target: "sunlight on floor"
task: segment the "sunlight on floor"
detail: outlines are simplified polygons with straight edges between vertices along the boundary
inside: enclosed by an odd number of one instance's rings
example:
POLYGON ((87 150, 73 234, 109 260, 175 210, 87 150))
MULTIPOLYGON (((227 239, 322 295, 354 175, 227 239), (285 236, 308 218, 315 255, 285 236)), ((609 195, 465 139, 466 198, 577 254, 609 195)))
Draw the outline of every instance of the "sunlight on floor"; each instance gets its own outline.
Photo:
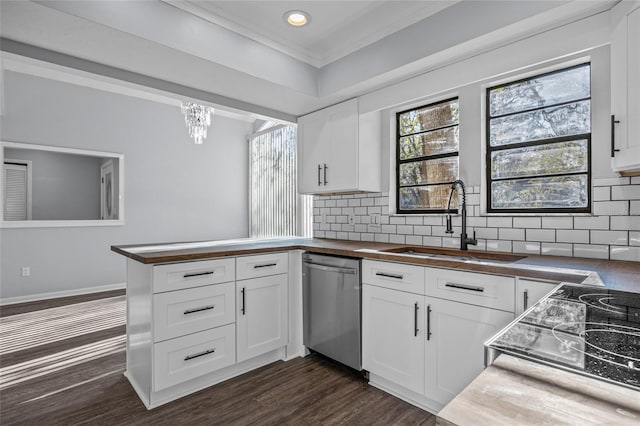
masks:
POLYGON ((0 355, 11 353, 90 333, 124 325, 126 321, 126 309, 125 296, 108 298, 58 307, 0 318, 0 355))
POLYGON ((126 346, 126 335, 120 335, 112 338, 81 346, 32 360, 12 365, 4 368, 0 368, 0 390, 4 389, 22 382, 49 374, 83 363, 102 357, 124 351, 126 346))

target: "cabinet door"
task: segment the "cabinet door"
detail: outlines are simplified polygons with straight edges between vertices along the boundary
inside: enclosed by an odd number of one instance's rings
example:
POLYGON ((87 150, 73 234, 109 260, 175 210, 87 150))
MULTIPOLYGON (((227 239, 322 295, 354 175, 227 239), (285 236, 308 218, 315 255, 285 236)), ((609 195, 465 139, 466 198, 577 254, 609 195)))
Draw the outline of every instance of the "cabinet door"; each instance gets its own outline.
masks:
POLYGON ((622 2, 612 9, 611 60, 611 103, 612 113, 620 123, 614 125, 615 143, 615 148, 619 150, 612 159, 612 166, 615 171, 640 170, 640 121, 634 118, 640 116, 640 1, 622 2))
POLYGON ((358 106, 357 99, 353 99, 327 109, 327 118, 329 122, 330 143, 325 146, 326 170, 323 163, 323 178, 327 183, 326 187, 329 192, 358 190, 358 106))
POLYGON ((327 114, 325 109, 317 112, 298 118, 298 148, 297 152, 298 158, 298 188, 300 193, 318 193, 324 191, 325 187, 323 177, 324 170, 323 165, 328 161, 325 157, 327 146, 330 142, 330 135, 331 133, 330 124, 327 119, 327 114))
POLYGON ((425 336, 426 346, 426 373, 425 378, 426 396, 445 405, 465 388, 484 368, 484 342, 515 318, 513 314, 501 311, 456 302, 433 298, 427 298, 424 330, 430 336, 425 336))
POLYGON ((516 315, 517 317, 555 288, 559 284, 557 283, 544 282, 518 278, 516 285, 516 315))
POLYGON ((424 296, 367 285, 363 285, 363 368, 376 375, 399 384, 404 387, 420 394, 424 393, 424 330, 417 330, 422 323, 424 296))
POLYGON ((288 342, 287 309, 287 289, 288 285, 287 274, 276 275, 240 281, 236 282, 237 318, 237 361, 240 362, 285 346, 288 342))

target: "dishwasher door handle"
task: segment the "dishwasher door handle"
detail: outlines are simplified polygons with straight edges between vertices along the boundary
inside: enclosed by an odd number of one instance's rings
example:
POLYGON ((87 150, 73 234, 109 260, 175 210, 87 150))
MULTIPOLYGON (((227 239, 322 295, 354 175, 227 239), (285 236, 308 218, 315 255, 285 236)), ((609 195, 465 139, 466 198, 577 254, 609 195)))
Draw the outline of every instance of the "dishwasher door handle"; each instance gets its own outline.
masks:
POLYGON ((357 274, 357 269, 331 266, 312 262, 304 261, 302 265, 307 266, 311 268, 331 272, 335 272, 347 274, 357 274))

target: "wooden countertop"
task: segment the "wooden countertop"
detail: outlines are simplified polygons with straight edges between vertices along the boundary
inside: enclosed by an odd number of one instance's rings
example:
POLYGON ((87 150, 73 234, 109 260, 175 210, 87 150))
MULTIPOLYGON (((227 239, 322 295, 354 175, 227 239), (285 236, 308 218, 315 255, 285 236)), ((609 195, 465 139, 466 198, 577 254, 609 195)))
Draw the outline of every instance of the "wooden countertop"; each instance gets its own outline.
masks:
MULTIPOLYGON (((542 268, 561 268, 597 272, 607 287, 622 290, 640 292, 640 262, 634 262, 565 257, 527 255, 524 259, 508 264, 481 264, 452 261, 444 259, 420 258, 393 253, 384 253, 358 250, 387 250, 407 247, 407 245, 310 238, 279 238, 263 240, 246 239, 240 240, 152 244, 118 245, 112 246, 111 250, 141 263, 150 264, 198 260, 229 256, 234 256, 291 250, 302 250, 353 257, 417 264, 421 265, 512 276, 516 276, 575 283, 580 283, 586 278, 586 274, 566 273, 559 271, 549 271, 542 268)), ((484 252, 462 252, 454 250, 441 249, 453 254, 471 255, 484 252)))
POLYGON ((605 425, 640 425, 640 392, 624 387, 508 355, 502 354, 453 400, 438 413, 436 424, 444 426, 489 425, 605 425))

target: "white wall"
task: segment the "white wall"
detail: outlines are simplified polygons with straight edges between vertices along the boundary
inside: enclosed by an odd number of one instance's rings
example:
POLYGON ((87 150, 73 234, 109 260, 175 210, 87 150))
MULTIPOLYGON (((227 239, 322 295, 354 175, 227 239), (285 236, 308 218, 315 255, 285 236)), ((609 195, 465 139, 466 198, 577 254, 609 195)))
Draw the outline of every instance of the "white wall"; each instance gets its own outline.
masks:
POLYGON ((247 199, 248 149, 245 138, 251 131, 251 123, 213 116, 208 138, 203 145, 197 146, 190 140, 179 108, 167 105, 6 71, 4 77, 4 114, 0 120, 1 140, 124 153, 125 190, 125 225, 102 227, 1 229, 0 234, 0 298, 5 299, 45 293, 68 291, 125 282, 125 258, 110 251, 110 245, 159 242, 220 239, 246 237, 248 233, 247 199), (31 277, 21 278, 22 266, 31 266, 31 277))

